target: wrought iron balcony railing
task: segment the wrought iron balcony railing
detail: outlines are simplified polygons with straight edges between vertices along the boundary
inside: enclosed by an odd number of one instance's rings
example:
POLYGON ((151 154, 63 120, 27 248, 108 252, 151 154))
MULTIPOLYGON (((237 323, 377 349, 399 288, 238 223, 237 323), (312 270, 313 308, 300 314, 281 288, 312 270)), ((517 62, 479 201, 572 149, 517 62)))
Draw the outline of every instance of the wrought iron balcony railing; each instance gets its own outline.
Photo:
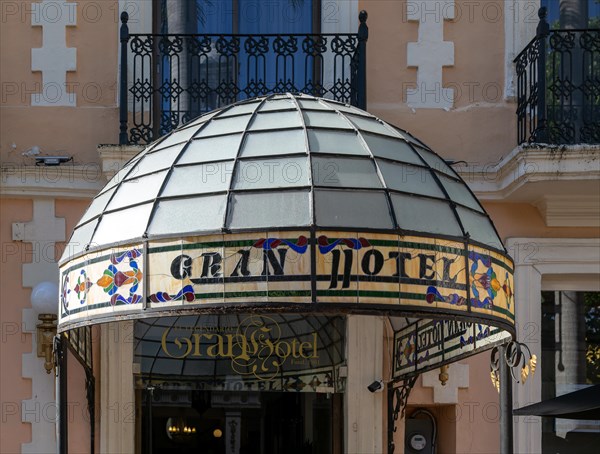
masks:
POLYGON ((555 144, 600 143, 600 29, 566 30, 551 30, 546 20, 546 8, 541 8, 539 12, 540 21, 537 28, 536 36, 516 58, 517 90, 518 144, 529 142, 555 144))
POLYGON ((193 34, 130 34, 127 26, 128 16, 124 11, 121 15, 120 124, 119 144, 139 144, 148 143, 175 128, 204 113, 239 100, 276 92, 300 92, 346 102, 361 108, 366 108, 366 43, 368 38, 367 13, 363 11, 359 14, 360 26, 357 34, 264 34, 258 35, 236 34, 205 35, 193 34), (133 80, 128 82, 128 63, 132 61, 133 80))

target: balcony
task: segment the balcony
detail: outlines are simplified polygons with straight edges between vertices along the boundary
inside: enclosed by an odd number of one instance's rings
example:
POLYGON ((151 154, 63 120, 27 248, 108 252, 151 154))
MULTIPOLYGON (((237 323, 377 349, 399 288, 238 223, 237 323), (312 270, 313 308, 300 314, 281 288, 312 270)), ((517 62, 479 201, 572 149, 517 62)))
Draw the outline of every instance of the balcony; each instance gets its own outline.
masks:
POLYGON ((535 37, 515 59, 517 78, 517 132, 519 145, 526 143, 543 143, 556 145, 585 143, 590 144, 600 144, 600 29, 563 30, 559 29, 550 30, 546 18, 546 8, 541 8, 539 13, 540 19, 535 37))
POLYGON ((237 34, 202 35, 196 34, 129 34, 127 13, 121 14, 120 130, 119 141, 121 145, 147 144, 202 114, 237 101, 274 92, 300 92, 345 102, 361 108, 366 108, 366 45, 368 37, 367 14, 363 11, 359 14, 360 25, 356 34, 263 34, 259 35, 237 34), (128 64, 132 64, 129 74, 134 76, 128 81, 128 64))

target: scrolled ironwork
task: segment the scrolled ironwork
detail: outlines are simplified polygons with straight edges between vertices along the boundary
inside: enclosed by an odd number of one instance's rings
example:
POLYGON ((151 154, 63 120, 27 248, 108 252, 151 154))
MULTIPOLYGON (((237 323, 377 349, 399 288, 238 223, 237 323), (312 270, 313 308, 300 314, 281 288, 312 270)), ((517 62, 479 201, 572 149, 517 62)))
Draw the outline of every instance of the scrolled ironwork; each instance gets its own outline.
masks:
POLYGON ((525 383, 529 376, 534 374, 537 366, 537 356, 531 353, 530 349, 526 344, 516 341, 510 341, 502 350, 498 347, 494 347, 491 352, 490 363, 490 376, 493 384, 499 392, 500 386, 500 370, 503 362, 509 367, 512 378, 518 383, 525 383), (516 372, 520 375, 515 375, 516 372))
POLYGON ((309 35, 304 38, 302 42, 302 49, 305 54, 313 57, 324 53, 327 51, 327 45, 328 41, 326 36, 311 36, 309 35))
POLYGON ((539 142, 555 144, 600 143, 600 29, 570 30, 550 30, 546 20, 546 9, 541 7, 537 35, 514 60, 517 78, 517 121, 518 143, 539 142))
POLYGON ((269 41, 267 37, 263 36, 256 37, 250 36, 245 40, 244 45, 245 50, 249 56, 260 56, 268 52, 269 48, 269 41))
POLYGON ((207 36, 193 36, 187 38, 187 49, 190 55, 195 56, 206 56, 212 51, 213 47, 213 41, 207 36))
POLYGON ((127 27, 128 17, 124 16, 121 40, 122 60, 121 85, 120 143, 148 143, 199 115, 239 100, 281 91, 300 92, 350 103, 356 106, 366 105, 366 43, 368 36, 365 11, 360 13, 360 29, 356 34, 282 34, 274 35, 214 34, 129 34, 127 27), (130 78, 127 78, 127 66, 123 61, 132 63, 130 78))
POLYGON ((297 40, 296 36, 290 35, 287 36, 281 35, 277 36, 273 43, 273 51, 277 54, 281 56, 291 56, 298 51, 297 40))
POLYGON ((388 384, 388 453, 393 454, 395 450, 394 434, 398 430, 396 426, 398 419, 403 419, 409 395, 416 382, 418 375, 417 375, 398 382, 388 384))
POLYGON ((215 47, 216 51, 222 56, 228 57, 233 56, 239 53, 240 49, 240 38, 236 36, 230 35, 222 35, 216 40, 215 47))

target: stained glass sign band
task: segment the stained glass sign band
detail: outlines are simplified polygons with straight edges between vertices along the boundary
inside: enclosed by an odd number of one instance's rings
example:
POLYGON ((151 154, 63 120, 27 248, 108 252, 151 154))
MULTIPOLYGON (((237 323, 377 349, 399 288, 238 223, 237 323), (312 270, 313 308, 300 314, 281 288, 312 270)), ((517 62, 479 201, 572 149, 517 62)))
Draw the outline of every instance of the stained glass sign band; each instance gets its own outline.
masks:
POLYGON ((211 235, 142 243, 85 256, 63 264, 61 271, 61 296, 60 329, 125 318, 142 318, 173 313, 198 313, 222 310, 235 312, 255 307, 267 312, 288 309, 306 312, 331 312, 376 313, 428 318, 451 317, 468 322, 475 321, 512 332, 514 324, 513 263, 507 256, 493 250, 449 240, 388 234, 329 231, 310 232, 296 231, 211 235))

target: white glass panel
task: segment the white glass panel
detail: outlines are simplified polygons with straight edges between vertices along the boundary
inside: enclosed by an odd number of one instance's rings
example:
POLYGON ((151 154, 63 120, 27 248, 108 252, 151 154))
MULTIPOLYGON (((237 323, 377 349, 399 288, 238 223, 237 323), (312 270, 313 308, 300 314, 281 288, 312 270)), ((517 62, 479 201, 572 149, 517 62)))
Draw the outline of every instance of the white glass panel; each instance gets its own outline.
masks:
POLYGON ((439 175, 438 177, 444 186, 451 199, 456 202, 467 206, 478 211, 483 212, 482 208, 468 188, 465 183, 458 182, 449 178, 439 175))
POLYGON ((385 193, 378 191, 371 192, 354 190, 338 191, 322 189, 324 190, 315 190, 315 204, 316 222, 318 226, 329 227, 358 227, 392 229, 393 225, 385 193))
POLYGON ((312 157, 312 165, 313 183, 316 185, 336 187, 350 187, 381 188, 382 184, 377 174, 377 171, 373 161, 369 159, 354 158, 322 157, 312 157))
POLYGON ((310 225, 311 221, 309 217, 309 191, 278 191, 276 192, 250 193, 238 193, 234 194, 231 202, 228 228, 262 228, 304 226, 310 225))
POLYGON ((309 170, 307 157, 291 157, 283 159, 273 159, 239 160, 236 172, 236 177, 234 183, 234 189, 255 189, 306 186, 309 184, 309 170))
POLYGON ((82 224, 103 212, 110 198, 115 190, 115 186, 113 188, 99 195, 94 199, 84 215, 80 220, 78 224, 82 224))
POLYGON ((427 147, 422 142, 408 132, 400 130, 397 128, 392 126, 397 133, 402 137, 408 141, 412 143, 421 147, 427 147))
POLYGON ((457 177, 457 175, 448 165, 444 160, 435 154, 423 148, 418 147, 417 150, 418 152, 429 165, 436 170, 440 172, 445 173, 454 177, 457 177))
POLYGON ((153 204, 149 203, 103 215, 93 238, 93 244, 102 245, 116 243, 143 236, 153 204))
POLYGON ((338 110, 341 112, 354 114, 359 115, 369 115, 365 112, 359 109, 351 106, 347 106, 341 103, 334 102, 330 100, 324 100, 320 102, 322 102, 326 105, 331 107, 333 109, 338 110))
POLYGON ((498 237, 490 221, 487 216, 483 215, 461 207, 457 207, 457 211, 463 224, 465 231, 469 233, 471 239, 495 247, 499 249, 503 249, 501 241, 498 237))
POLYGON ((353 129, 352 125, 342 116, 334 112, 307 111, 303 111, 305 120, 307 126, 321 127, 328 128, 332 128, 353 129))
POLYGON ((90 242, 95 228, 97 224, 97 219, 90 222, 75 229, 62 255, 61 260, 64 260, 76 254, 83 252, 85 248, 90 242))
POLYGON ((448 202, 444 201, 407 195, 395 194, 391 195, 397 221, 401 229, 423 232, 443 234, 454 236, 462 237, 463 235, 455 215, 448 202))
POLYGON ((157 151, 164 148, 183 142, 187 142, 191 137, 195 135, 199 128, 195 127, 188 127, 179 131, 175 131, 171 134, 164 140, 157 145, 152 151, 153 152, 157 151))
POLYGON ((254 130, 277 129, 295 127, 301 127, 302 125, 298 111, 284 111, 282 112, 260 113, 255 116, 250 126, 249 130, 254 130))
POLYGON ((423 161, 420 158, 404 140, 387 137, 371 134, 362 134, 372 154, 377 157, 382 157, 398 161, 416 164, 419 165, 424 165, 423 161))
POLYGON ((280 154, 306 153, 306 148, 305 135, 302 129, 290 130, 258 133, 247 133, 242 149, 241 156, 245 157, 266 156, 280 154))
POLYGON ((298 102, 301 108, 304 109, 309 109, 322 110, 333 111, 333 109, 325 104, 315 100, 301 99, 299 99, 298 102))
POLYGON ((140 159, 134 168, 126 177, 128 179, 138 178, 139 176, 164 169, 171 167, 185 144, 181 144, 166 148, 150 154, 145 155, 142 159, 140 159))
POLYGON ((213 117, 221 112, 220 110, 217 110, 204 114, 186 125, 192 127, 193 126, 198 125, 204 123, 213 117))
POLYGON ((194 232, 211 231, 222 229, 227 196, 226 194, 217 195, 171 200, 166 200, 160 201, 149 229, 149 234, 153 235, 168 234, 178 234, 194 232))
POLYGON ((106 185, 100 192, 105 192, 115 186, 119 183, 125 178, 132 168, 145 154, 145 152, 142 152, 132 159, 126 163, 124 165, 109 181, 106 185))
POLYGON ((379 166, 383 175, 385 183, 389 188, 401 191, 431 196, 436 197, 445 198, 444 194, 435 180, 430 169, 401 163, 393 163, 381 160, 377 160, 379 166))
POLYGON ((264 102, 260 108, 259 112, 271 111, 275 110, 296 109, 296 105, 292 99, 288 98, 278 99, 269 99, 264 102))
POLYGON ((219 116, 213 119, 198 133, 197 137, 204 137, 244 131, 252 115, 241 115, 243 116, 238 116, 220 119, 219 116))
POLYGON ((242 137, 242 134, 233 134, 231 135, 218 136, 204 139, 196 139, 191 142, 179 160, 177 164, 184 164, 200 162, 209 162, 217 160, 234 159, 237 155, 242 137))
POLYGON ((309 144, 311 152, 336 153, 354 155, 368 155, 367 151, 362 144, 356 132, 333 131, 322 129, 309 129, 308 134, 309 144))
POLYGON ((176 167, 170 177, 165 188, 161 194, 162 197, 211 192, 224 191, 228 190, 234 166, 234 161, 222 161, 199 165, 180 167, 176 167))
POLYGON ((259 103, 255 102, 238 105, 226 111, 219 115, 219 118, 225 118, 234 115, 253 113, 256 109, 259 103))
POLYGON ((376 133, 396 137, 400 136, 391 128, 385 126, 374 118, 372 117, 367 117, 348 115, 347 118, 351 120, 360 130, 373 132, 376 133))
POLYGON ((119 187, 115 195, 108 205, 107 210, 112 210, 155 199, 167 173, 167 170, 138 178, 124 181, 119 187))

